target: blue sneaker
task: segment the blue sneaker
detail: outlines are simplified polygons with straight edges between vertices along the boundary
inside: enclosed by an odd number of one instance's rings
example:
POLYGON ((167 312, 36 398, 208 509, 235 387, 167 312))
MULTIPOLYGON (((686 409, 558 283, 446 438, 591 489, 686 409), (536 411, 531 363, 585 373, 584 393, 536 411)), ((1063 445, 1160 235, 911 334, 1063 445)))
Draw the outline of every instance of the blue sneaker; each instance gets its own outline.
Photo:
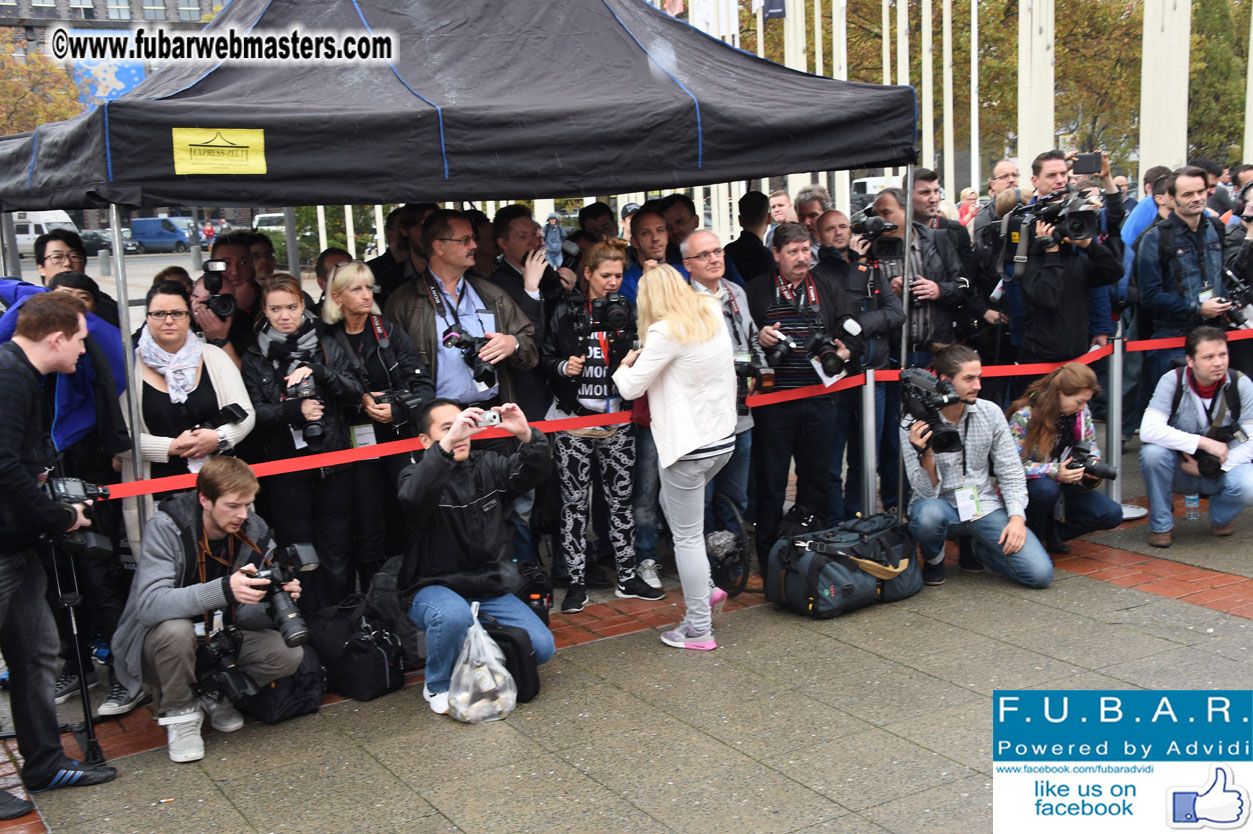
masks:
POLYGON ((37 793, 58 788, 87 786, 101 784, 111 781, 118 775, 116 768, 103 765, 92 765, 66 759, 64 766, 47 778, 29 779, 23 773, 23 781, 29 793, 37 793))

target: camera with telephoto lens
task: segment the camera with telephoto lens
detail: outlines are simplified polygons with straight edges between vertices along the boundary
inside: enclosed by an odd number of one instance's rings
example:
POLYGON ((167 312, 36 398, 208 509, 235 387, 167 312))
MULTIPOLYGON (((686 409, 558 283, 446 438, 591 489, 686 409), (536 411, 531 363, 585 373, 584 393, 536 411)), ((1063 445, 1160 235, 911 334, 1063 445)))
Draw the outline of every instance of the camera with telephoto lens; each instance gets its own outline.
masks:
POLYGON ((1087 477, 1109 480, 1115 480, 1118 474, 1117 470, 1112 466, 1094 457, 1091 451, 1091 444, 1086 441, 1078 441, 1073 445, 1070 455, 1071 461, 1067 466, 1068 470, 1083 469, 1087 477))
POLYGON ((911 368, 900 372, 902 417, 909 415, 916 421, 921 420, 929 426, 932 432, 928 445, 937 453, 943 453, 961 451, 963 443, 956 427, 943 421, 939 410, 962 401, 949 380, 941 380, 927 371, 919 368, 911 368))
MULTIPOLYGON (((306 399, 319 400, 316 382, 311 374, 286 387, 285 394, 285 399, 306 399)), ((322 418, 307 421, 302 430, 302 436, 306 444, 312 449, 317 450, 321 448, 325 440, 325 428, 322 420, 322 418)))
POLYGON ((390 405, 393 419, 393 425, 399 430, 415 423, 426 400, 419 387, 422 377, 420 369, 415 368, 412 374, 407 375, 400 385, 387 389, 373 398, 377 405, 390 405))
POLYGON ((219 694, 236 704, 260 691, 258 685, 239 665, 238 655, 242 644, 242 637, 236 627, 230 626, 214 631, 207 642, 199 643, 196 650, 196 682, 194 689, 198 695, 219 694))
POLYGON ((441 338, 442 345, 446 348, 456 348, 461 350, 463 359, 467 366, 471 368, 473 380, 486 390, 497 385, 497 376, 495 368, 491 363, 481 358, 480 353, 490 340, 485 337, 477 337, 462 333, 455 324, 445 330, 441 338))
POLYGON ((594 332, 610 332, 618 334, 634 334, 636 330, 636 318, 634 305, 619 293, 613 292, 589 302, 580 292, 572 291, 566 295, 568 314, 574 334, 580 339, 587 340, 594 332))
POLYGON ((255 578, 268 579, 271 583, 264 589, 265 593, 262 603, 266 606, 277 629, 288 647, 297 647, 303 645, 309 637, 309 631, 295 603, 282 587, 298 575, 318 568, 319 562, 316 549, 312 544, 300 543, 288 545, 275 551, 264 567, 255 574, 255 578))
POLYGON ((205 305, 220 319, 224 321, 233 316, 237 309, 234 295, 222 294, 223 275, 227 270, 226 261, 219 259, 212 259, 205 262, 202 277, 203 286, 210 294, 205 305))
POLYGON ((1224 271, 1227 294, 1223 300, 1229 301, 1234 306, 1225 314, 1235 329, 1250 329, 1249 317, 1253 314, 1253 293, 1245 280, 1229 269, 1224 271))
POLYGON ((853 215, 850 219, 850 228, 851 232, 873 242, 884 234, 899 228, 897 224, 887 221, 875 213, 873 206, 869 206, 853 215))
MULTIPOLYGON (((108 486, 91 484, 77 478, 55 477, 46 480, 43 485, 46 492, 53 501, 63 504, 80 504, 90 500, 107 499, 110 495, 108 486)), ((106 535, 86 529, 80 529, 61 534, 55 538, 55 544, 61 550, 68 553, 81 554, 90 557, 108 557, 113 553, 112 543, 106 535)))

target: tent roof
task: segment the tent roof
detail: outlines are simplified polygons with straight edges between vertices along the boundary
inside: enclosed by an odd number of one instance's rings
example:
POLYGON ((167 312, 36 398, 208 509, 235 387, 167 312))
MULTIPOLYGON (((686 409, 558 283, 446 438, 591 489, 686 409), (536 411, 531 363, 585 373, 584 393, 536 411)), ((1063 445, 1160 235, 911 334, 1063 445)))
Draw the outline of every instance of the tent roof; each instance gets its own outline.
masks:
POLYGON ((724 44, 638 0, 575 0, 547 1, 448 0, 233 0, 201 33, 393 34, 392 60, 354 63, 170 61, 127 94, 78 117, 0 140, 0 208, 6 210, 100 206, 364 204, 415 200, 512 199, 617 193, 723 182, 777 173, 900 165, 915 161, 915 101, 912 88, 843 82, 789 70, 724 44))

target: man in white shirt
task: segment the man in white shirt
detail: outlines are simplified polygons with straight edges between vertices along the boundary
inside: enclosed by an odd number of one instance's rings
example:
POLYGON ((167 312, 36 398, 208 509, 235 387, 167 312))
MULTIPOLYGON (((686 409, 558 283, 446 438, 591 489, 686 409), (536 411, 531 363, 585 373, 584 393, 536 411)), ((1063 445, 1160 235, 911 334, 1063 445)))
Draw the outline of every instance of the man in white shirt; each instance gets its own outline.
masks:
POLYGON ((1189 332, 1185 344, 1187 368, 1171 369, 1158 380, 1153 396, 1142 418, 1140 464, 1150 502, 1150 545, 1163 548, 1172 545, 1172 493, 1208 495, 1212 532, 1217 536, 1232 536, 1234 519, 1245 506, 1253 503, 1253 448, 1253 381, 1237 371, 1228 372, 1227 334, 1206 325, 1189 332))

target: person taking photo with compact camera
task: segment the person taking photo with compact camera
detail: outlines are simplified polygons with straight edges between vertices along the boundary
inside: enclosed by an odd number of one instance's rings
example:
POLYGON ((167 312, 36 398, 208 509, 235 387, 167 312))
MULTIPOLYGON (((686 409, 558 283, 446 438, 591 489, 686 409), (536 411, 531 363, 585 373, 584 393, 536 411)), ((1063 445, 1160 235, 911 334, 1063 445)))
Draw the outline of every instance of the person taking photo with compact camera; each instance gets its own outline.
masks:
MULTIPOLYGON (((556 305, 546 330, 541 352, 541 368, 549 379, 555 397, 546 420, 620 412, 630 408, 611 378, 637 339, 635 306, 619 294, 626 257, 626 244, 615 238, 596 242, 583 256, 583 295, 572 293, 556 305)), ((598 468, 608 510, 609 536, 617 567, 616 597, 661 600, 665 592, 648 584, 637 575, 634 544, 634 518, 631 511, 636 459, 635 426, 626 424, 568 430, 555 434, 554 445, 562 496, 561 543, 571 580, 561 606, 562 613, 578 613, 586 604, 586 529, 589 511, 588 485, 593 464, 598 468)))
MULTIPOLYGON (((251 508, 259 490, 259 481, 245 462, 226 456, 211 458, 198 472, 195 492, 178 493, 163 503, 144 528, 132 592, 113 641, 118 678, 131 694, 145 689, 152 694, 159 724, 166 727, 169 758, 175 762, 192 762, 205 757, 201 731, 205 710, 215 731, 231 732, 243 727, 243 718, 222 691, 200 694, 197 652, 209 639, 232 641, 238 668, 259 687, 297 672, 304 650, 286 643, 266 602, 272 590, 272 580, 255 575, 273 558, 275 548, 268 526, 251 508)), ((299 579, 284 583, 281 589, 295 601, 302 595, 299 579)))
POLYGON ((1099 530, 1113 529, 1122 523, 1122 506, 1094 488, 1100 479, 1117 477, 1117 471, 1101 461, 1093 420, 1087 404, 1101 391, 1095 372, 1085 364, 1069 363, 1032 383, 1021 398, 1010 407, 1009 426, 1025 468, 1028 496, 1027 525, 1052 553, 1070 553, 1065 541, 1099 530), (1060 500, 1063 512, 1054 518, 1060 500))
POLYGON ((1233 535, 1233 521, 1242 509, 1253 503, 1253 442, 1253 381, 1238 371, 1228 370, 1227 334, 1217 328, 1204 326, 1191 331, 1185 339, 1186 367, 1171 369, 1160 377, 1140 425, 1140 465, 1150 503, 1150 545, 1164 548, 1172 545, 1173 493, 1208 496, 1212 534, 1222 537, 1233 535))
POLYGON ((1053 578, 1052 562, 1042 545, 1026 525, 1027 489, 1025 473, 1005 416, 995 404, 977 397, 981 389, 982 365, 977 353, 965 345, 949 345, 936 351, 932 365, 939 383, 927 379, 930 389, 910 384, 902 371, 902 402, 911 414, 926 414, 926 418, 902 424, 899 430, 905 455, 906 473, 913 491, 908 523, 924 560, 923 583, 936 586, 945 582, 945 539, 952 534, 973 536, 978 563, 963 565, 965 570, 981 571, 985 566, 1031 588, 1044 588, 1053 578), (992 484, 993 470, 998 484, 992 484))
MULTIPOLYGON (((255 435, 268 461, 350 448, 347 412, 360 404, 365 390, 356 365, 336 339, 324 334, 318 320, 306 309, 299 283, 291 275, 277 274, 264 287, 261 303, 265 319, 254 346, 245 353, 242 375, 256 413, 255 435)), ((351 591, 351 508, 352 474, 347 464, 271 475, 267 510, 279 545, 316 541, 323 562, 304 594, 306 611, 337 604, 351 591)))
MULTIPOLYGON (((22 305, 12 341, 0 347, 0 390, 6 406, 0 410, 0 649, 11 672, 10 699, 18 746, 24 760, 20 778, 31 793, 58 787, 100 784, 116 777, 116 768, 70 761, 62 749, 53 692, 59 646, 56 626, 45 595, 46 577, 39 555, 39 540, 90 526, 86 503, 56 503, 41 486, 55 461, 56 452, 51 439, 51 400, 44 386, 45 374, 74 374, 88 334, 83 303, 69 294, 50 292, 32 296, 22 305)), ((33 811, 33 804, 0 790, 0 819, 14 818, 33 811)))

